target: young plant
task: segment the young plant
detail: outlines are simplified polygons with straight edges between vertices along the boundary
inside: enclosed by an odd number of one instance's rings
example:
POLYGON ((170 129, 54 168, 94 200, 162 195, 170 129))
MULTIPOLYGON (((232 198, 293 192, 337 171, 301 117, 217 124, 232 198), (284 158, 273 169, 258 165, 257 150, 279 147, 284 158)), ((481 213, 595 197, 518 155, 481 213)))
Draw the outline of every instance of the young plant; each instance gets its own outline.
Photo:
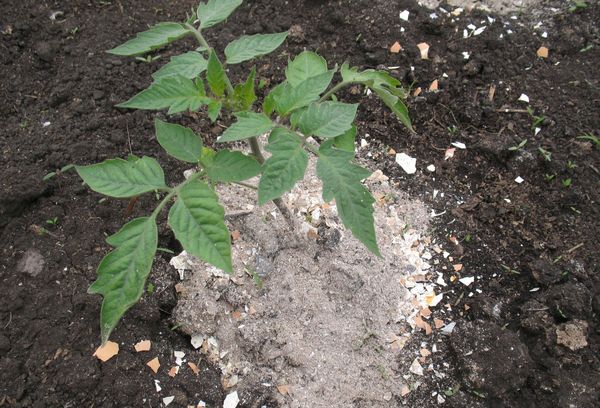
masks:
POLYGON ((184 37, 195 37, 201 48, 174 57, 152 75, 154 80, 149 87, 118 106, 123 108, 167 111, 170 115, 183 112, 205 110, 212 122, 232 112, 236 120, 215 141, 220 144, 245 140, 251 147, 252 155, 228 149, 214 150, 204 146, 202 140, 191 129, 155 118, 156 139, 170 156, 198 167, 197 171, 177 186, 166 185, 163 170, 155 159, 148 156, 110 159, 98 164, 76 167, 77 172, 93 191, 115 198, 131 198, 147 193, 164 194, 155 210, 148 216, 135 218, 106 240, 114 249, 104 257, 98 268, 98 276, 88 292, 104 295, 101 312, 101 337, 104 344, 123 314, 142 297, 158 243, 157 218, 163 209, 169 205, 168 223, 176 237, 187 252, 227 272, 232 271, 230 234, 224 222, 224 210, 213 187, 217 183, 236 183, 246 186, 245 180, 260 176, 257 188, 259 205, 274 201, 290 225, 294 225, 290 212, 279 198, 304 177, 310 154, 317 156, 316 173, 323 183, 323 200, 335 200, 342 223, 374 254, 380 255, 375 235, 372 203, 376 201, 361 182, 371 172, 354 163, 354 141, 357 131, 354 123, 358 105, 331 101, 336 92, 349 85, 360 84, 368 88, 382 100, 412 132, 412 128, 405 103, 406 93, 400 82, 386 72, 369 69, 362 71, 347 64, 331 69, 325 59, 313 52, 304 51, 289 62, 285 71, 285 80, 270 91, 261 105, 257 106, 255 93, 256 69, 252 68, 244 82, 234 85, 227 74, 226 65, 235 65, 272 52, 286 40, 287 33, 244 35, 225 46, 223 60, 204 38, 203 32, 223 21, 241 4, 242 0, 207 0, 183 23, 172 22, 160 23, 108 52, 115 55, 137 57, 156 50, 184 37), (267 151, 271 153, 268 159, 264 158, 258 137, 268 133, 267 151), (331 87, 334 76, 341 78, 331 87))
POLYGON ((586 133, 581 136, 578 137, 578 139, 588 140, 592 142, 596 148, 600 150, 600 138, 596 136, 591 133, 586 133))

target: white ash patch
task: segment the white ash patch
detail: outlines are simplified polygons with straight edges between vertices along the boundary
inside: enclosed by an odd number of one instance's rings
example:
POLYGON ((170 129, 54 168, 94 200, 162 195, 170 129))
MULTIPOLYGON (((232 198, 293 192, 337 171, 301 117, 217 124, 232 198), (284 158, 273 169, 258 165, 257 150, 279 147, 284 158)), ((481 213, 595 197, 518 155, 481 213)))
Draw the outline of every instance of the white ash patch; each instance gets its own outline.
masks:
POLYGON ((374 205, 377 236, 382 258, 373 255, 343 227, 334 203, 323 203, 321 196, 321 184, 314 173, 314 160, 310 162, 306 177, 284 200, 294 214, 300 237, 295 239, 273 204, 257 207, 255 193, 238 186, 218 186, 218 192, 224 206, 229 229, 238 232, 233 245, 234 274, 227 275, 184 253, 174 259, 173 265, 186 269, 180 300, 173 316, 193 338, 194 343, 222 370, 222 384, 230 392, 238 391, 241 395, 258 390, 270 393, 284 406, 322 408, 336 406, 351 406, 358 401, 371 407, 389 407, 392 399, 398 401, 404 396, 415 374, 402 356, 412 351, 404 349, 413 332, 422 322, 419 311, 442 300, 423 277, 431 272, 427 254, 423 257, 429 242, 426 233, 429 216, 424 204, 391 187, 385 175, 377 171, 366 182, 377 201, 374 205))

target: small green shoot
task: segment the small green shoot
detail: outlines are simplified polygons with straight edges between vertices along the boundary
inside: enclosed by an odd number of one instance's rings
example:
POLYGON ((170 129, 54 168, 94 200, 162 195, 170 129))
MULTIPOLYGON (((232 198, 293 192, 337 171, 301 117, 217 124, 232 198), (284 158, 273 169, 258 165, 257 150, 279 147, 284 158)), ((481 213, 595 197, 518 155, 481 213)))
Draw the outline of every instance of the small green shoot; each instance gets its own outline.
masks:
POLYGON ((521 273, 519 271, 508 266, 503 264, 501 264, 501 267, 506 271, 510 273, 520 275, 521 273))
POLYGON ((561 184, 565 187, 570 187, 572 184, 572 179, 570 178, 565 179, 561 180, 561 184))
POLYGON ((542 156, 545 161, 550 162, 551 162, 551 158, 552 154, 551 152, 541 147, 538 147, 538 150, 542 156))
POLYGON ((571 211, 575 212, 576 214, 581 215, 581 211, 577 209, 576 208, 571 206, 572 207, 569 207, 571 211))
POLYGON ((568 10, 572 13, 577 12, 584 9, 588 7, 588 5, 585 1, 581 0, 573 0, 571 5, 568 10))
POLYGON ((596 149, 600 150, 600 138, 596 136, 591 133, 584 133, 583 135, 578 137, 578 139, 588 140, 592 142, 596 149))
POLYGON ((527 144, 528 140, 529 139, 523 139, 518 145, 512 146, 507 149, 510 151, 517 151, 521 149, 527 144))
POLYGON ((584 53, 590 51, 592 48, 593 50, 594 44, 591 43, 587 45, 583 48, 579 50, 579 52, 584 53))
POLYGON ((146 292, 149 294, 155 293, 154 292, 156 288, 155 285, 151 282, 149 282, 146 287, 146 292))
POLYGON ((544 176, 546 181, 549 182, 553 181, 556 177, 556 174, 550 174, 546 173, 544 176))
POLYGON ((533 119, 531 127, 532 130, 534 130, 542 124, 546 120, 546 116, 536 116, 535 113, 534 109, 528 106, 527 111, 532 118, 533 119))
POLYGON ((576 168, 577 166, 574 161, 568 160, 566 166, 568 170, 572 170, 576 168))
POLYGON ((58 217, 53 217, 53 218, 46 220, 46 224, 53 226, 57 226, 59 221, 58 217))
POLYGON ((456 135, 459 133, 459 129, 456 125, 452 125, 448 127, 447 128, 447 129, 451 135, 455 136, 456 135))
POLYGON ((161 57, 160 55, 152 56, 153 55, 149 55, 145 57, 135 57, 136 60, 145 63, 150 64, 155 61, 160 59, 161 57))

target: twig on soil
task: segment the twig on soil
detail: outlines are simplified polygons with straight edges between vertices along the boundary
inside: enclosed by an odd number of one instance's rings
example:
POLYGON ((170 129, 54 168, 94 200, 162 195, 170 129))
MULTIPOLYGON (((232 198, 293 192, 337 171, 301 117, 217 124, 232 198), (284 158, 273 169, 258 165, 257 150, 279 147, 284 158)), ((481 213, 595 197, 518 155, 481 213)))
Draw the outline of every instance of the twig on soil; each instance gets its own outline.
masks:
POLYGON ((496 109, 496 112, 505 113, 529 113, 527 110, 523 109, 496 109))
POLYGON ((9 312, 9 318, 8 323, 2 328, 5 329, 9 326, 12 321, 12 312, 9 312))
POLYGON ((571 253, 580 248, 585 245, 583 244, 585 243, 579 243, 579 244, 571 248, 567 251, 567 253, 571 253))

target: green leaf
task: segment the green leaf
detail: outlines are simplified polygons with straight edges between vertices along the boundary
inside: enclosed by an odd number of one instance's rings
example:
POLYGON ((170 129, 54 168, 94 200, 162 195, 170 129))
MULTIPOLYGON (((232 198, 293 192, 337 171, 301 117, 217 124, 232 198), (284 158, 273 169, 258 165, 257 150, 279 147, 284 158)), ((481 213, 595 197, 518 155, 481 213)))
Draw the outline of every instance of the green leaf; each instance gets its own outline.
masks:
POLYGON ((221 102, 215 100, 211 100, 208 105, 208 115, 211 122, 215 122, 221 112, 222 104, 221 102))
POLYGON ((211 100, 204 95, 204 90, 198 88, 194 82, 189 79, 179 75, 176 75, 163 78, 155 82, 148 88, 139 93, 129 100, 116 106, 122 108, 128 108, 152 110, 157 110, 169 108, 168 113, 173 114, 187 110, 196 111, 201 106, 208 103, 211 100))
POLYGON ((261 113, 256 113, 247 111, 234 114, 238 120, 238 121, 229 127, 222 135, 217 138, 217 142, 228 142, 246 139, 259 136, 271 130, 275 125, 267 116, 261 113))
POLYGON ((137 34, 136 38, 132 39, 117 47, 107 51, 109 53, 122 56, 134 56, 146 53, 162 47, 170 43, 192 33, 182 25, 178 23, 166 22, 154 26, 148 30, 137 34))
POLYGON ((323 182, 323 199, 327 201, 336 200, 337 210, 345 226, 350 229, 354 236, 358 239, 371 251, 377 255, 381 256, 377 245, 374 226, 373 209, 372 205, 375 201, 366 187, 361 184, 361 180, 368 177, 372 172, 350 162, 354 157, 354 153, 323 147, 319 151, 319 157, 317 161, 317 175, 323 182))
POLYGON ((219 182, 237 182, 246 180, 258 175, 261 171, 261 167, 254 157, 248 156, 238 151, 221 150, 216 154, 211 163, 206 169, 208 176, 212 181, 219 182))
POLYGON ((295 57, 293 61, 289 62, 285 72, 287 80, 294 88, 304 81, 315 76, 325 73, 328 71, 326 59, 313 52, 305 51, 295 57))
POLYGON ((76 170, 85 183, 94 191, 111 197, 122 198, 126 198, 161 189, 166 187, 163 170, 155 159, 145 156, 140 159, 134 160, 112 159, 107 160, 101 163, 85 166, 76 166, 76 170))
POLYGON ((211 50, 209 57, 206 78, 210 88, 215 95, 220 97, 224 95, 227 84, 227 77, 222 65, 219 60, 214 50, 211 50))
POLYGON ((355 150, 355 140, 357 132, 356 126, 352 126, 351 128, 342 135, 332 138, 328 139, 321 144, 321 148, 330 148, 333 146, 337 147, 337 148, 354 154, 355 150))
POLYGON ((357 112, 358 104, 349 104, 337 102, 324 102, 320 103, 312 103, 299 119, 298 124, 302 132, 306 136, 314 135, 325 138, 330 138, 338 136, 351 129, 354 120, 357 112))
POLYGON ((272 52, 284 42, 289 32, 281 32, 283 33, 267 34, 245 35, 233 41, 227 45, 224 51, 226 56, 226 60, 228 64, 237 64, 272 52))
POLYGON ((161 69, 152 74, 152 77, 156 80, 169 76, 179 75, 189 79, 194 79, 207 68, 207 60, 198 52, 191 51, 184 54, 172 57, 169 63, 165 64, 161 69))
POLYGON ((169 211, 168 221, 176 237, 187 252, 227 272, 232 272, 230 235, 224 222, 224 209, 219 205, 217 195, 205 182, 195 180, 183 185, 178 192, 178 199, 169 211))
POLYGON ((203 142, 191 129, 175 124, 171 124, 155 118, 155 124, 156 136, 159 143, 165 150, 170 155, 179 160, 190 163, 198 163, 202 152, 203 142))
POLYGON ((157 247, 158 236, 156 223, 154 217, 137 218, 123 226, 120 231, 108 238, 107 243, 116 248, 106 255, 98 266, 98 278, 88 289, 89 294, 100 294, 104 297, 101 309, 101 334, 102 344, 108 341, 110 334, 126 311, 134 305, 139 300, 143 293, 146 280, 150 272, 157 247))
POLYGON ((402 99, 398 96, 394 95, 384 87, 374 87, 373 90, 379 97, 392 111, 397 117, 410 131, 414 132, 408 110, 402 99))
POLYGON ((238 103, 241 110, 249 110, 250 108, 257 99, 255 91, 254 83, 256 74, 256 69, 257 68, 253 67, 245 83, 236 85, 234 92, 234 98, 238 103))
POLYGON ((272 98, 272 103, 279 114, 283 116, 287 115, 293 111, 308 105, 312 102, 317 100, 320 96, 328 87, 333 77, 334 71, 327 71, 327 72, 308 78, 294 87, 287 81, 274 88, 269 96, 272 98))
POLYGON ((272 153, 271 157, 267 159, 263 165, 263 172, 259 184, 258 194, 259 200, 259 204, 262 205, 271 200, 281 197, 282 194, 292 189, 298 180, 301 180, 304 176, 308 162, 308 156, 302 145, 302 141, 298 136, 283 128, 276 128, 270 135, 268 144, 266 150, 272 153))
POLYGON ((207 3, 200 3, 197 11, 197 15, 200 20, 200 28, 202 29, 211 27, 225 20, 236 8, 242 4, 242 0, 208 0, 207 3))

